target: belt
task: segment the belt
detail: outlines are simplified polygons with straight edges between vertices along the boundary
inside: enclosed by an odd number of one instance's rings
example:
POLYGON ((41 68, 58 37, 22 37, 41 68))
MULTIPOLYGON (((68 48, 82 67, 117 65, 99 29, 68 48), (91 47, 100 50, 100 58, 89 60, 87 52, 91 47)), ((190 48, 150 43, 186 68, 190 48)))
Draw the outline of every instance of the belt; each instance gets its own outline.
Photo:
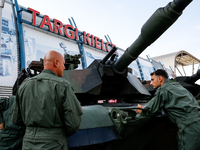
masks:
POLYGON ((35 138, 39 139, 43 138, 48 139, 55 139, 59 137, 64 136, 66 135, 64 129, 62 128, 49 128, 33 127, 26 127, 26 131, 24 137, 27 138, 35 138))

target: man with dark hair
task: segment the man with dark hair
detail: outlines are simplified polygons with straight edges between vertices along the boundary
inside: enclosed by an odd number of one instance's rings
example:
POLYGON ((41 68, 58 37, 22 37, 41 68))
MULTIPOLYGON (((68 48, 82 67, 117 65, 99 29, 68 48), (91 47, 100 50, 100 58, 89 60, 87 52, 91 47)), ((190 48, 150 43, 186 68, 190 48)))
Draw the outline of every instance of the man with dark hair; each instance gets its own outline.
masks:
POLYGON ((79 128, 81 121, 82 109, 80 103, 77 99, 72 88, 70 83, 62 77, 63 73, 65 61, 62 55, 55 51, 50 51, 45 54, 44 61, 44 70, 38 75, 32 78, 25 80, 20 86, 17 92, 16 99, 16 105, 14 106, 12 120, 14 124, 19 125, 25 125, 26 129, 25 134, 23 139, 23 143, 22 150, 28 150, 30 149, 35 150, 51 150, 49 149, 58 150, 67 150, 67 137, 75 133, 79 128))
MULTIPOLYGON (((150 84, 156 89, 157 89, 155 94, 153 98, 149 101, 147 105, 142 111, 138 109, 136 111, 142 115, 139 116, 144 117, 154 117, 161 113, 163 109, 165 113, 173 123, 175 123, 179 129, 178 135, 178 139, 179 149, 182 150, 200 150, 200 116, 199 109, 200 109, 199 105, 197 101, 189 91, 183 87, 177 82, 174 82, 170 80, 168 80, 168 76, 166 72, 161 69, 159 69, 152 73, 151 74, 151 82, 150 84)), ((138 108, 143 108, 143 106, 138 104, 138 108)))
POLYGON ((168 76, 167 72, 161 69, 159 69, 155 71, 150 74, 151 76, 156 75, 157 76, 161 76, 165 78, 166 80, 168 77, 168 76))

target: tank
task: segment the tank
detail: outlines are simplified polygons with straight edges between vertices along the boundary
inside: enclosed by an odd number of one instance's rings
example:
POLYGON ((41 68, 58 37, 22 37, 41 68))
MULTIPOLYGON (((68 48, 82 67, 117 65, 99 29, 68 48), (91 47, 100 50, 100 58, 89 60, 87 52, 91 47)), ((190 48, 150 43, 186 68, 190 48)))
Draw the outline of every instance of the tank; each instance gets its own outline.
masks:
MULTIPOLYGON (((178 146, 176 136, 178 130, 175 124, 174 124, 168 119, 164 113, 150 120, 139 118, 135 110, 138 103, 145 106, 152 96, 147 87, 143 85, 137 77, 130 73, 131 71, 127 66, 138 57, 142 52, 165 32, 178 18, 182 13, 185 8, 192 0, 175 0, 162 8, 157 9, 153 15, 149 18, 142 28, 139 36, 124 53, 118 60, 115 59, 117 47, 115 47, 101 60, 94 60, 87 69, 81 70, 64 70, 63 77, 71 83, 78 99, 81 103, 83 111, 82 120, 80 128, 75 134, 67 138, 68 142, 68 146, 70 150, 82 149, 85 150, 131 150, 133 149, 138 150, 167 150, 178 149, 178 146)), ((28 70, 22 70, 16 82, 13 90, 15 95, 18 87, 25 78, 34 76, 43 70, 42 62, 32 62, 29 66, 28 70), (34 70, 33 74, 30 69, 34 70)), ((194 86, 194 81, 200 79, 199 75, 190 77, 192 79, 184 80, 183 82, 194 86)), ((192 95, 200 94, 200 90, 192 95)))

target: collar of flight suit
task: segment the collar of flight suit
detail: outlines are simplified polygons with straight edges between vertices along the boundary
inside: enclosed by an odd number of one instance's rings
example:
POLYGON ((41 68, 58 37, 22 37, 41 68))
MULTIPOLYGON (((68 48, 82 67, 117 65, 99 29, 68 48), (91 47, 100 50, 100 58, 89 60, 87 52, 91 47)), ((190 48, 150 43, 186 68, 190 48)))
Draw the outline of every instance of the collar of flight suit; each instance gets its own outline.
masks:
POLYGON ((56 73, 49 69, 45 69, 41 72, 44 73, 52 74, 56 76, 57 76, 56 73))

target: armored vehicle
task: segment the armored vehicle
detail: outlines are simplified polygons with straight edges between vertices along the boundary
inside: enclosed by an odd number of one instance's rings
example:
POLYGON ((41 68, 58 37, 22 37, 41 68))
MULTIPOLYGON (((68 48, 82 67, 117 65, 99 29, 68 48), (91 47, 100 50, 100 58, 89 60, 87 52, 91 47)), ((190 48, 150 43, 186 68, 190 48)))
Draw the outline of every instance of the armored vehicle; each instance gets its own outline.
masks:
MULTIPOLYGON (((68 138, 68 146, 70 150, 79 149, 92 150, 96 149, 107 150, 133 150, 147 149, 158 150, 177 149, 178 146, 176 137, 177 127, 163 114, 150 120, 139 118, 135 110, 138 103, 144 106, 152 98, 150 87, 143 85, 137 77, 130 73, 131 71, 126 67, 134 60, 151 44, 157 39, 175 22, 182 13, 185 8, 192 0, 175 0, 164 7, 157 10, 142 27, 141 32, 139 36, 117 61, 115 59, 115 52, 118 48, 114 47, 102 60, 94 60, 92 64, 87 69, 81 70, 65 70, 63 77, 69 81, 73 86, 76 95, 82 105, 83 112, 81 125, 79 130, 73 135, 68 138)), ((25 78, 34 76, 41 72, 43 68, 41 62, 31 62, 27 71, 25 69, 20 73, 13 90, 14 94, 16 94, 16 90, 21 83, 25 78), (34 70, 34 74, 31 70, 34 70)), ((181 81, 188 85, 187 89, 193 91, 189 88, 195 87, 196 91, 192 95, 197 96, 200 92, 200 86, 193 83, 200 78, 199 70, 197 74, 181 81)), ((180 77, 175 80, 179 81, 180 77)))

